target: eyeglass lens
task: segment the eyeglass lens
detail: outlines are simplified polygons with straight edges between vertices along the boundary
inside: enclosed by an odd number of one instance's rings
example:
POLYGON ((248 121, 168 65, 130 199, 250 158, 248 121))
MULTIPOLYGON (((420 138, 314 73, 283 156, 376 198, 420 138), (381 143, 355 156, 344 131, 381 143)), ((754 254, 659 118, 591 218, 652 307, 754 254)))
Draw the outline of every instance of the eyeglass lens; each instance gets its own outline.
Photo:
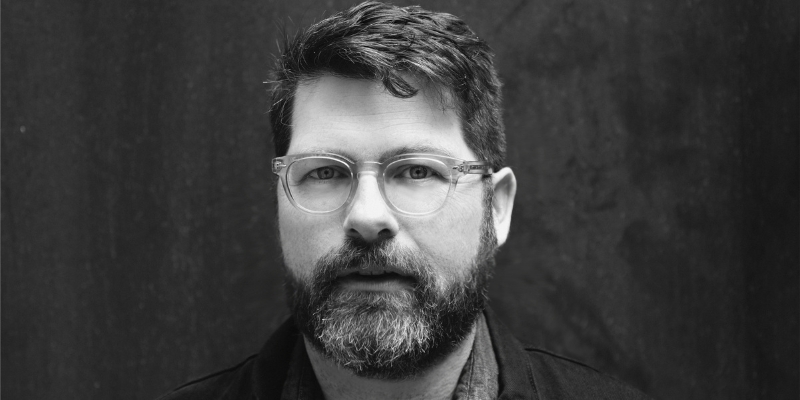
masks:
MULTIPOLYGON (((451 184, 451 169, 441 161, 422 157, 397 160, 386 166, 383 176, 383 185, 386 198, 395 208, 403 212, 413 214, 421 214, 437 210, 446 200, 451 184)), ((288 188, 295 202, 303 208, 316 212, 324 212, 336 210, 346 202, 350 194, 352 185, 355 180, 353 172, 347 164, 337 159, 324 157, 309 157, 294 161, 288 167, 286 176, 288 188)))

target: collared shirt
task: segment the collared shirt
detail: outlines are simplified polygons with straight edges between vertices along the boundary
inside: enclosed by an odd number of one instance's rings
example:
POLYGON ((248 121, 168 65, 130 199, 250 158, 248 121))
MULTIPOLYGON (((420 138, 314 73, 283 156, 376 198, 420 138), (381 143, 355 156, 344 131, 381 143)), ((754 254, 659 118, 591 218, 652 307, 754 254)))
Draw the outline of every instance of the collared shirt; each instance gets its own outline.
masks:
POLYGON ((481 314, 476 323, 476 328, 472 351, 462 371, 453 396, 453 400, 480 400, 497 398, 498 392, 498 367, 485 317, 481 314))

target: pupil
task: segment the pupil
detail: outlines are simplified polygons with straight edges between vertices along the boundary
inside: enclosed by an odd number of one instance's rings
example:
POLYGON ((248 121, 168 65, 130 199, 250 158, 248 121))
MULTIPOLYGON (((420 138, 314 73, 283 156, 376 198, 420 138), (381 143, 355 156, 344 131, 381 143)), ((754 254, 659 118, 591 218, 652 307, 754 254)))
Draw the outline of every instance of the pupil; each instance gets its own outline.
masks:
POLYGON ((333 173, 332 169, 328 167, 323 168, 319 169, 318 174, 319 178, 322 179, 329 179, 332 177, 333 173))
POLYGON ((426 177, 425 176, 427 171, 428 170, 424 167, 417 166, 412 168, 411 173, 412 178, 418 179, 426 177))

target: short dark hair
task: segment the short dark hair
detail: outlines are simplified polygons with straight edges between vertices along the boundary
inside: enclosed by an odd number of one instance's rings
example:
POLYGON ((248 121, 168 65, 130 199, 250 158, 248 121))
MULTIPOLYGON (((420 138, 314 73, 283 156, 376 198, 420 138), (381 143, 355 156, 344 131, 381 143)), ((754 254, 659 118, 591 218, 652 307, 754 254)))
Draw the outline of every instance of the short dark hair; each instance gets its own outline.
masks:
POLYGON ((457 112, 461 118, 465 143, 482 160, 489 162, 497 170, 503 167, 505 162, 505 138, 501 112, 501 85, 493 65, 493 53, 487 44, 475 35, 463 21, 450 14, 427 11, 417 6, 400 7, 369 1, 358 5, 318 22, 291 39, 287 37, 282 54, 276 62, 270 117, 276 156, 285 156, 290 144, 293 98, 299 83, 327 74, 360 79, 378 80, 392 95, 402 98, 412 97, 419 91, 401 76, 410 75, 421 83, 449 91, 441 97, 444 106, 446 95, 455 99, 457 112))

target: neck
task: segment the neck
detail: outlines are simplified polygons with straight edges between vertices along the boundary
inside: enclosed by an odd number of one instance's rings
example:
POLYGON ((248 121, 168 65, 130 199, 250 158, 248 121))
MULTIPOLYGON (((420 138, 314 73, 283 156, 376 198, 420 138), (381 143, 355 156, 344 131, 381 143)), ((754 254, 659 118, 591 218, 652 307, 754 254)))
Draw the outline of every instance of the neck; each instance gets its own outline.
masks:
POLYGON ((306 339, 305 346, 315 374, 326 400, 351 399, 357 400, 369 399, 451 399, 457 384, 462 370, 471 352, 475 335, 475 325, 472 330, 458 346, 440 362, 417 376, 402 380, 384 380, 360 377, 323 356, 306 339))

